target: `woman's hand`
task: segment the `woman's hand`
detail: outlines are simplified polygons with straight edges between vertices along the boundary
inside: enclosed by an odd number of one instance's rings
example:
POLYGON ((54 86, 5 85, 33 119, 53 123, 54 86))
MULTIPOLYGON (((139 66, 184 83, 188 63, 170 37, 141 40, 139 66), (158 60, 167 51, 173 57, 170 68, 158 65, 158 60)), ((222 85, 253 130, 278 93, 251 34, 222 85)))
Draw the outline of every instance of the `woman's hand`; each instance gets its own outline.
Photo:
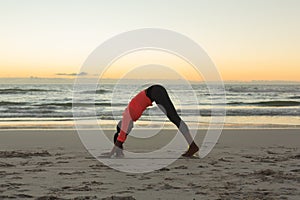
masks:
POLYGON ((123 149, 119 148, 117 148, 116 151, 116 157, 119 158, 123 158, 124 156, 123 149))
POLYGON ((117 158, 122 158, 124 157, 123 148, 123 142, 121 142, 117 140, 111 151, 112 152, 108 152, 101 154, 103 157, 111 158, 115 153, 117 158))
POLYGON ((101 156, 98 157, 102 158, 110 158, 111 156, 111 152, 104 152, 106 153, 102 153, 101 156))
POLYGON ((122 158, 124 157, 123 148, 123 142, 121 142, 117 140, 115 143, 114 147, 112 151, 114 150, 113 154, 114 153, 116 153, 116 157, 118 158, 122 158))

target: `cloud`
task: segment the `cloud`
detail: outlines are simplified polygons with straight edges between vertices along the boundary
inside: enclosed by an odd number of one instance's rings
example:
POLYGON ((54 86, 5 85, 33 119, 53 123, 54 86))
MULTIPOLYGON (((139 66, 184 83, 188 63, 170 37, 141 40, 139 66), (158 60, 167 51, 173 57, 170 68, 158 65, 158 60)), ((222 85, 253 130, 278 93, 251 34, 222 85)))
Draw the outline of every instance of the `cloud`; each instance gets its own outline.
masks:
POLYGON ((89 74, 85 72, 82 72, 78 74, 76 73, 57 73, 54 75, 63 76, 85 76, 89 74))

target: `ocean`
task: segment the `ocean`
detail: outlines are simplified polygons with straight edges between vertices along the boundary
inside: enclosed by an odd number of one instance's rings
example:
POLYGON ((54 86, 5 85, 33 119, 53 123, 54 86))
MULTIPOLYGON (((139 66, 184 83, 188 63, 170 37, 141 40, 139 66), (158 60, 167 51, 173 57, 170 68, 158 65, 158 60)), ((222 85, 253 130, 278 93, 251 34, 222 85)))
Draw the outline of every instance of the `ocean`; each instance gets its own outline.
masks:
MULTIPOLYGON (((300 128, 300 84, 291 84, 285 83, 281 84, 251 83, 225 83, 226 102, 218 101, 218 94, 211 96, 205 84, 192 84, 190 88, 179 84, 164 84, 178 112, 183 120, 192 128, 207 128, 211 119, 211 111, 225 106, 226 110, 226 114, 224 128, 300 128)), ((0 129, 59 129, 63 128, 74 129, 74 119, 72 109, 72 100, 74 95, 73 84, 0 84, 0 129)), ((95 92, 86 87, 74 94, 80 96, 82 100, 80 105, 75 105, 82 107, 82 118, 88 121, 95 114, 102 128, 110 128, 115 127, 117 122, 121 119, 122 113, 130 99, 138 92, 147 86, 132 84, 118 85, 117 90, 115 84, 101 84, 95 92), (91 112, 94 108, 96 112, 91 112)), ((166 128, 176 128, 155 105, 146 110, 141 118, 136 124, 137 128, 144 127, 150 123, 152 128, 164 126, 166 128)))

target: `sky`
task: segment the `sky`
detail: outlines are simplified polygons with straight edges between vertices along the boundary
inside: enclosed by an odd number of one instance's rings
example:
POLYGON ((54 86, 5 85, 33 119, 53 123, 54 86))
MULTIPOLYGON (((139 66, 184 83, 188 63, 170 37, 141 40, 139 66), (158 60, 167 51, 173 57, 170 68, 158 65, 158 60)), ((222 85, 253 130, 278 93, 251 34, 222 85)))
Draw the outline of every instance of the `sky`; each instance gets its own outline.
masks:
MULTIPOLYGON (((199 44, 207 53, 216 65, 223 80, 230 81, 273 80, 300 81, 300 11, 300 0, 191 0, 187 1, 179 0, 144 0, 110 1, 92 0, 86 1, 72 0, 29 0, 25 1, 15 0, 0 0, 0 77, 12 77, 73 78, 92 51, 105 41, 118 34, 128 31, 141 28, 160 28, 172 30, 185 35, 199 44)), ((164 78, 174 78, 182 75, 189 80, 198 80, 199 76, 194 73, 191 67, 174 56, 163 53, 144 52, 138 58, 153 59, 154 64, 170 65, 165 68, 161 67, 162 73, 158 73, 159 67, 154 67, 143 74, 143 66, 150 63, 139 59, 140 69, 132 70, 132 66, 136 66, 137 55, 128 55, 116 62, 114 67, 105 74, 105 78, 119 78, 125 74, 129 77, 137 77, 142 74, 146 77, 159 77, 164 74, 164 78), (119 73, 122 67, 123 75, 119 73)))

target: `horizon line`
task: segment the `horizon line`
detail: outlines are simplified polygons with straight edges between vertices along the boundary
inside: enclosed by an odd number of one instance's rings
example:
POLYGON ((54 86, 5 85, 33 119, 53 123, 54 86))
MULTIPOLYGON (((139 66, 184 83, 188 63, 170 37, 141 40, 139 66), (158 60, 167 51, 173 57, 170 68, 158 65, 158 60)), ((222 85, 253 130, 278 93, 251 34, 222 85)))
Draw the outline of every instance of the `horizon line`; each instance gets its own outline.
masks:
MULTIPOLYGON (((7 79, 13 80, 14 79, 30 81, 45 80, 59 80, 64 81, 62 80, 69 81, 73 81, 77 78, 76 77, 72 77, 68 78, 64 77, 65 78, 59 77, 0 77, 0 80, 7 79)), ((300 80, 221 80, 224 82, 243 82, 247 83, 264 82, 273 82, 281 83, 279 82, 292 83, 300 83, 300 80)), ((136 78, 132 78, 130 79, 124 79, 122 80, 130 81, 134 81, 138 80, 145 81, 149 80, 150 81, 179 81, 183 79, 144 79, 136 78)), ((100 80, 107 81, 117 81, 121 79, 113 78, 104 78, 100 80)), ((188 80, 186 81, 195 82, 217 82, 219 81, 214 81, 196 80, 188 80)), ((98 78, 93 78, 81 77, 79 78, 86 79, 96 79, 98 78)))

